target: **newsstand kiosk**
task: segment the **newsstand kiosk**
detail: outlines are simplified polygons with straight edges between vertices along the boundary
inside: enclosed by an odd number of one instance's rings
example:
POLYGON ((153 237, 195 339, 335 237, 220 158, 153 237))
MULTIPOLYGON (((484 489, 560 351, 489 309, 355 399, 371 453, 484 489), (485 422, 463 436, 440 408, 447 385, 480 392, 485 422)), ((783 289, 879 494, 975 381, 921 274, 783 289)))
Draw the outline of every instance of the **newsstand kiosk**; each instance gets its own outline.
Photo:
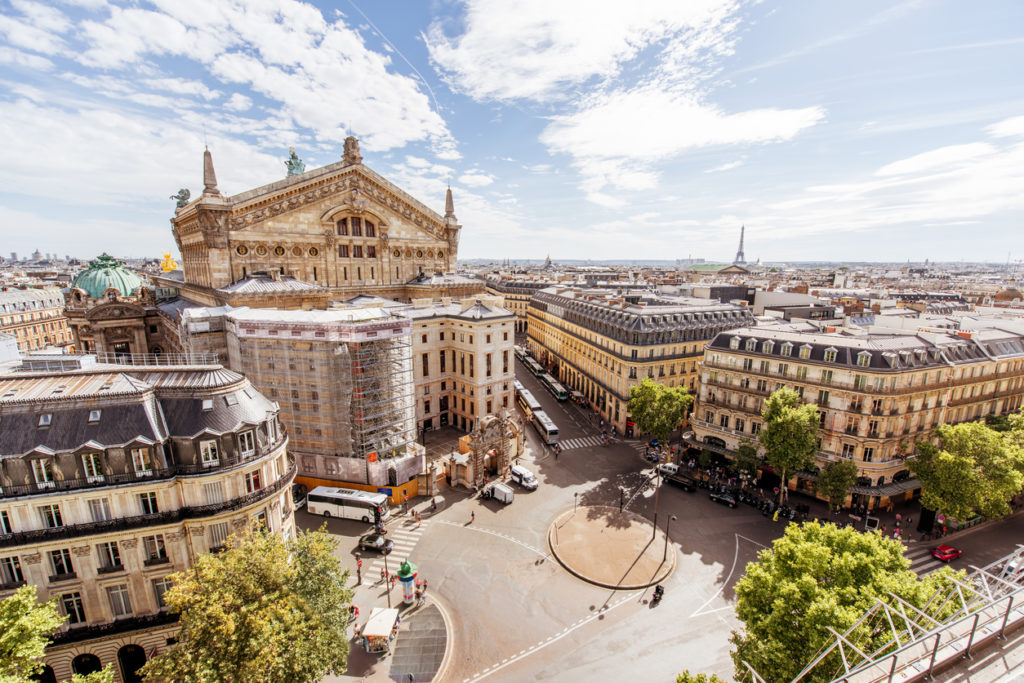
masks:
POLYGON ((391 641, 397 636, 399 613, 398 609, 392 608, 374 607, 362 631, 363 644, 367 653, 380 654, 390 652, 391 641))

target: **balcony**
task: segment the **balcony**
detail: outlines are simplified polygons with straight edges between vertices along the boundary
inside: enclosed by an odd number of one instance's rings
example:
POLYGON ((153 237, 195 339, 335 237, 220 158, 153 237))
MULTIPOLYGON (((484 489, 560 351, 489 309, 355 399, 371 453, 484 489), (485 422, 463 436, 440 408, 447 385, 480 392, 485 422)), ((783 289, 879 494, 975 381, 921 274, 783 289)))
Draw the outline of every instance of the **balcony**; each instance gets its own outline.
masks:
POLYGON ((294 461, 288 470, 271 485, 249 494, 220 503, 198 506, 185 507, 174 510, 130 517, 113 519, 74 525, 21 532, 0 536, 0 548, 21 546, 61 539, 60 540, 174 523, 189 519, 206 517, 243 508, 270 497, 282 490, 293 478, 297 470, 294 461))
POLYGON ((120 473, 108 473, 101 477, 91 477, 59 480, 23 485, 0 485, 0 498, 11 498, 32 495, 51 495, 56 491, 65 491, 97 488, 142 482, 150 483, 154 481, 170 479, 179 476, 185 476, 229 469, 269 455, 279 449, 286 441, 287 437, 282 435, 275 443, 257 449, 252 456, 242 455, 230 458, 220 458, 216 465, 200 463, 172 465, 168 467, 120 473))
POLYGON ((90 626, 76 627, 54 634, 51 639, 55 645, 82 641, 131 631, 176 623, 180 615, 167 612, 161 612, 151 615, 119 619, 113 622, 98 624, 90 626))
POLYGON ((170 561, 168 557, 154 557, 144 560, 144 566, 148 567, 161 565, 164 564, 169 564, 170 561))
POLYGON ((27 584, 25 580, 20 580, 4 583, 0 583, 0 592, 11 590, 15 590, 27 584))
POLYGON ((58 573, 50 576, 49 579, 50 583, 56 583, 60 582, 73 580, 77 578, 77 573, 73 572, 62 573, 58 573))
POLYGON ((109 574, 119 572, 125 569, 123 564, 115 564, 117 565, 104 566, 97 569, 97 574, 109 574))

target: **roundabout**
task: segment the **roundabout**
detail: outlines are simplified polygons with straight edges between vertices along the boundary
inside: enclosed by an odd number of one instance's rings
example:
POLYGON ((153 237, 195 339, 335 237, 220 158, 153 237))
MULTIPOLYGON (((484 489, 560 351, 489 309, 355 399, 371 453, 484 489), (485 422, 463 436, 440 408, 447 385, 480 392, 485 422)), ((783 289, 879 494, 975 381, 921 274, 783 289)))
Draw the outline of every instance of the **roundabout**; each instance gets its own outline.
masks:
POLYGON ((638 514, 606 506, 579 506, 558 516, 548 529, 547 540, 552 554, 565 569, 582 580, 607 588, 622 590, 642 589, 661 582, 669 576, 676 566, 677 556, 675 547, 670 548, 663 527, 656 530, 651 521, 638 514))

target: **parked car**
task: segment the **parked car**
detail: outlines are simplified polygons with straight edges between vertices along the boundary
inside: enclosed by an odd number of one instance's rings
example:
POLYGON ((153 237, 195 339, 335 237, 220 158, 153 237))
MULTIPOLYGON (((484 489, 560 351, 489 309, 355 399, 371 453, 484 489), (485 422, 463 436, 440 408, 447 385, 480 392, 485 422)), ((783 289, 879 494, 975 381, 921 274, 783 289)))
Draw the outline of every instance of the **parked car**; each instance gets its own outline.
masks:
POLYGON ((658 465, 657 469, 660 471, 663 476, 665 476, 677 474, 680 468, 679 465, 672 463, 663 463, 658 465))
POLYGON ((538 481, 532 472, 520 465, 513 465, 510 471, 510 479, 524 488, 528 490, 535 490, 538 486, 538 481))
POLYGON ((664 481, 669 484, 679 487, 688 492, 694 492, 698 487, 698 483, 696 480, 689 476, 678 471, 677 473, 665 476, 664 481))
POLYGON ((934 558, 947 563, 954 559, 959 558, 962 554, 962 550, 944 544, 932 549, 931 554, 934 558))
POLYGON ((1018 582, 1024 581, 1024 564, 1019 556, 1015 558, 1007 561, 1003 568, 1002 577, 1008 580, 1018 582))
POLYGON ((393 550, 394 542, 380 534, 369 534, 360 538, 359 543, 359 548, 362 549, 378 551, 385 555, 390 553, 393 550))
POLYGON ((712 492, 709 496, 711 500, 722 504, 727 505, 731 508, 737 508, 737 501, 732 495, 725 493, 712 492))

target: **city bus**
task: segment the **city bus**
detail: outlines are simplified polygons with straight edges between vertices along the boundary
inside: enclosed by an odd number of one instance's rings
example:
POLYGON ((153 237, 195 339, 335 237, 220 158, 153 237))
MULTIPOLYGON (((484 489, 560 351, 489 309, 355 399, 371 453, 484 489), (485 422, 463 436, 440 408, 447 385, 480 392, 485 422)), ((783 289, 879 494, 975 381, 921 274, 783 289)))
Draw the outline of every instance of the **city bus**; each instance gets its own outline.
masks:
POLYGON ((535 359, 527 357, 523 359, 523 363, 532 373, 538 377, 542 376, 544 374, 544 370, 542 366, 535 359))
POLYGON ((514 345, 514 352, 515 356, 521 360, 521 361, 526 359, 528 355, 525 349, 518 345, 514 345))
POLYGON ((542 406, 533 395, 530 391, 525 388, 518 392, 518 402, 528 420, 535 414, 542 411, 542 406))
POLYGON ((568 390, 549 373, 545 373, 540 379, 548 390, 555 396, 558 401, 567 401, 569 396, 568 390))
POLYGON ((359 490, 322 486, 317 486, 307 495, 307 510, 311 513, 331 517, 360 520, 367 523, 385 522, 390 516, 389 498, 385 494, 359 490))
POLYGON ((535 411, 533 417, 533 424, 544 442, 549 445, 554 445, 558 443, 559 437, 559 431, 556 425, 544 411, 535 411))
POLYGON ((518 380, 514 380, 513 383, 517 397, 519 393, 525 389, 524 385, 518 380))

